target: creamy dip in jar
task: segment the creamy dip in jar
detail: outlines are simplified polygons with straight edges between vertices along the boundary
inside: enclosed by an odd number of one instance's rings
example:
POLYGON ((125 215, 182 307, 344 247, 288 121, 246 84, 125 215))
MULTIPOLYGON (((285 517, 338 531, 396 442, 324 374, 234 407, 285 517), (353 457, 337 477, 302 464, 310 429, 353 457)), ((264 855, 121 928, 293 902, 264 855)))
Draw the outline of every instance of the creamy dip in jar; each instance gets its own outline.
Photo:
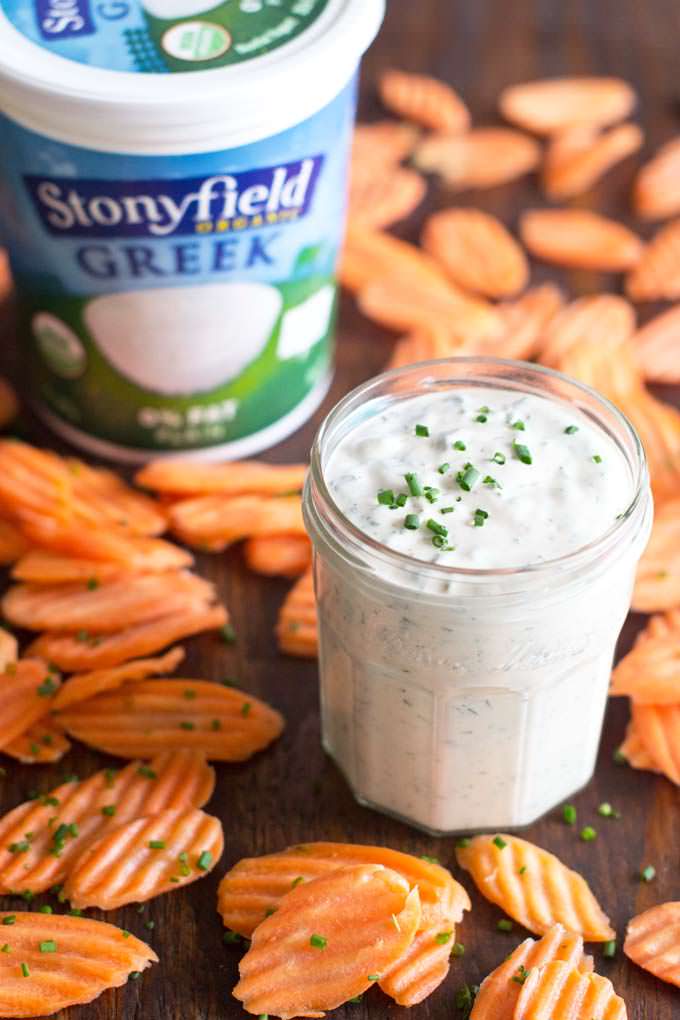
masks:
POLYGON ((307 522, 314 543, 319 617, 323 739, 360 801, 436 833, 526 825, 586 783, 594 769, 615 643, 628 608, 636 564, 648 537, 652 510, 644 455, 632 427, 613 406, 588 389, 553 372, 530 365, 486 359, 453 359, 387 373, 350 394, 329 416, 317 437, 305 502, 307 522))

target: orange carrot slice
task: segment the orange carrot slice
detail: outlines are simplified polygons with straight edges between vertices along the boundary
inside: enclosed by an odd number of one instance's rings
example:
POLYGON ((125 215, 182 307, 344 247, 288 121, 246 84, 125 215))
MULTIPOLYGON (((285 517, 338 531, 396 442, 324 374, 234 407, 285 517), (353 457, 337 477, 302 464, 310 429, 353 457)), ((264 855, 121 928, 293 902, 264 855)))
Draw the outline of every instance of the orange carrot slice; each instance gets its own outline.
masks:
POLYGON ((382 991, 393 999, 397 1004, 408 1007, 415 1005, 425 1000, 446 978, 450 969, 451 951, 455 941, 455 932, 456 922, 452 913, 447 914, 443 913, 437 921, 432 921, 419 929, 412 943, 399 959, 381 978, 379 984, 382 991))
POLYGON ((359 290, 374 281, 396 278, 434 296, 446 299, 462 293, 452 286, 435 260, 420 248, 385 231, 375 230, 350 221, 347 231, 339 268, 342 285, 353 291, 359 290))
POLYGON ((656 382, 674 384, 680 383, 680 368, 677 357, 678 344, 680 340, 680 304, 677 304, 645 324, 635 335, 635 346, 638 363, 646 379, 656 382))
POLYGON ((289 533, 302 536, 306 534, 302 518, 300 497, 296 495, 273 498, 264 496, 250 495, 233 497, 217 494, 184 499, 170 506, 169 515, 172 531, 183 541, 190 545, 201 547, 208 543, 213 551, 245 538, 289 533))
POLYGON ((394 69, 390 69, 382 73, 379 84, 380 95, 384 104, 391 110, 407 120, 415 122, 435 131, 454 133, 466 131, 470 124, 470 114, 462 100, 452 87, 445 82, 433 77, 394 69))
POLYGON ((17 626, 38 630, 86 631, 97 634, 118 631, 133 624, 142 623, 182 609, 206 605, 214 600, 214 588, 211 583, 188 572, 175 572, 167 574, 134 575, 118 580, 109 581, 92 588, 87 584, 43 585, 18 584, 9 589, 2 600, 2 610, 6 619, 17 626))
POLYGON ((11 743, 50 711, 54 696, 59 688, 60 680, 41 659, 33 659, 27 658, 8 665, 4 674, 0 678, 0 749, 11 743))
POLYGON ((618 749, 625 759, 627 764, 633 768, 658 772, 659 771, 651 757, 646 750, 631 719, 628 724, 625 737, 623 742, 618 749))
POLYGON ((282 716, 268 705, 249 694, 208 681, 185 679, 142 681, 71 706, 56 716, 69 735, 89 745, 121 757, 141 757, 159 749, 188 747, 203 750, 211 761, 243 761, 267 746, 281 734, 284 724, 282 716))
POLYGON ((302 657, 314 658, 318 655, 317 612, 314 591, 313 572, 310 570, 301 577, 289 592, 281 607, 276 627, 276 633, 280 650, 286 654, 302 657))
POLYGON ((680 645, 676 634, 665 638, 650 638, 639 643, 621 660, 613 671, 610 691, 612 695, 628 695, 638 704, 669 705, 680 702, 680 645))
POLYGON ((564 299, 561 290, 553 284, 548 283, 529 289, 516 300, 503 302, 496 307, 503 320, 504 329, 499 338, 477 344, 477 353, 511 359, 528 360, 536 354, 544 334, 563 305, 564 299))
POLYGON ((512 1017, 523 985, 529 972, 554 960, 561 960, 571 968, 576 968, 588 972, 592 967, 592 959, 584 956, 582 936, 566 931, 562 925, 555 925, 538 941, 529 938, 523 942, 493 971, 482 981, 469 1020, 501 1020, 512 1017))
POLYGON ((72 705, 108 691, 114 690, 126 683, 142 680, 151 676, 172 673, 185 657, 184 648, 177 647, 156 658, 134 660, 116 667, 72 676, 61 687, 52 704, 53 710, 60 711, 72 705))
POLYGON ((407 881, 395 872, 378 865, 359 865, 337 870, 310 883, 303 883, 288 893, 275 913, 263 921, 254 932, 250 948, 240 962, 239 969, 241 978, 233 993, 248 1012, 273 1014, 282 1018, 319 1015, 362 993, 402 957, 412 942, 420 922, 421 910, 418 889, 409 890, 407 881))
POLYGON ((140 761, 132 762, 121 771, 106 769, 81 782, 68 781, 34 800, 20 805, 0 819, 0 890, 4 893, 30 891, 34 893, 42 892, 65 877, 73 861, 89 843, 103 834, 131 820, 164 811, 200 807, 209 799, 214 788, 214 773, 201 754, 187 750, 179 752, 165 752, 147 764, 140 761))
POLYGON ((514 1013, 514 1020, 626 1020, 627 1014, 625 1003, 615 992, 609 980, 595 973, 585 973, 560 960, 555 960, 542 967, 534 968, 523 983, 514 1013))
POLYGON ((0 517, 0 566, 5 566, 14 563, 28 551, 29 544, 18 526, 10 521, 0 517))
POLYGON ((353 163, 350 176, 348 214, 365 225, 380 229, 388 227, 410 215, 421 204, 427 192, 427 183, 424 177, 412 168, 397 166, 382 166, 380 174, 376 174, 373 167, 360 167, 353 163))
POLYGON ((43 718, 34 724, 8 744, 2 748, 3 753, 12 757, 23 763, 30 764, 39 764, 54 763, 60 760, 71 748, 70 742, 65 736, 63 732, 51 719, 43 718))
POLYGON ((632 602, 634 610, 644 612, 650 612, 668 609, 680 604, 680 499, 668 500, 656 509, 650 540, 639 563, 632 602))
POLYGON ((636 95, 631 86, 623 80, 615 77, 595 77, 579 76, 530 81, 509 86, 502 91, 499 100, 499 108, 504 117, 526 129, 539 134, 552 135, 577 126, 603 127, 626 118, 636 104, 636 95))
POLYGON ((223 852, 223 832, 220 820, 197 809, 182 812, 169 811, 133 820, 92 842, 73 863, 63 890, 64 897, 77 909, 95 907, 106 911, 134 902, 144 902, 204 877, 215 867, 223 852))
POLYGON ((517 837, 504 835, 474 837, 467 846, 456 849, 458 864, 471 874, 479 890, 487 899, 501 907, 507 914, 532 932, 543 934, 556 924, 561 924, 570 931, 581 934, 586 941, 604 942, 613 938, 614 933, 607 918, 584 879, 577 873, 569 869, 556 857, 540 847, 517 837))
POLYGON ((67 458, 64 465, 74 476, 74 492, 85 501, 98 516, 102 526, 110 525, 122 528, 140 536, 157 536, 167 529, 165 514, 157 502, 147 495, 134 490, 127 485, 119 475, 107 469, 94 467, 74 458, 67 458))
POLYGON ((123 529, 111 527, 83 527, 82 523, 59 519, 48 514, 22 509, 17 516, 24 535, 32 542, 51 551, 76 558, 109 561, 122 565, 130 570, 152 572, 167 571, 188 566, 194 561, 190 553, 163 539, 129 534, 123 529))
POLYGON ((293 578, 302 574, 310 568, 312 556, 311 544, 306 536, 274 535, 248 539, 244 545, 244 557, 247 567, 253 572, 267 576, 281 576, 293 578))
POLYGON ((632 707, 632 717, 635 730, 645 750, 658 770, 664 773, 670 781, 680 786, 680 704, 653 705, 649 704, 637 704, 633 702, 632 707))
POLYGON ((18 658, 18 642, 15 636, 11 633, 6 628, 0 627, 0 673, 5 673, 8 667, 15 663, 18 658))
POLYGON ((79 559, 41 549, 34 548, 26 552, 15 562, 11 572, 15 580, 38 584, 54 584, 74 582, 85 582, 94 587, 101 583, 119 578, 131 572, 119 563, 108 561, 79 559))
POLYGON ((51 1015, 73 1005, 90 1003, 108 989, 125 985, 131 973, 140 973, 159 959, 150 947, 129 933, 109 924, 87 918, 39 913, 20 912, 9 915, 15 919, 7 929, 5 948, 0 958, 0 1018, 21 1018, 51 1015))
POLYGON ((280 465, 249 461, 204 464, 196 461, 168 458, 151 462, 137 472, 135 479, 137 484, 164 494, 191 496, 222 494, 232 496, 249 494, 279 496, 301 491, 307 468, 305 464, 280 465))
POLYGON ((624 947, 624 953, 636 964, 662 980, 680 987, 680 902, 666 902, 655 906, 634 917, 628 924, 624 947))
POLYGON ((240 860, 223 878, 218 891, 218 910, 226 927, 248 938, 272 909, 276 909, 290 890, 305 882, 309 882, 339 869, 359 864, 379 864, 400 874, 410 885, 419 887, 424 922, 437 921, 444 913, 458 923, 471 905, 466 892, 447 870, 434 862, 380 846, 319 842, 312 842, 291 847, 277 853, 240 860))
POLYGON ((33 642, 29 649, 31 654, 41 656, 68 672, 81 672, 111 668, 133 659, 155 653, 176 641, 198 633, 217 629, 227 624, 229 615, 223 606, 189 608, 184 611, 178 611, 148 622, 131 626, 117 633, 80 640, 77 635, 57 632, 44 634, 33 642))
POLYGON ((400 163, 411 154, 420 134, 419 130, 415 125, 402 121, 387 119, 368 123, 360 123, 355 126, 352 143, 352 164, 360 163, 372 166, 389 167, 400 163))
POLYGON ((540 350, 540 361, 550 367, 558 367, 563 357, 575 344, 584 339, 588 341, 604 333, 612 344, 618 339, 622 344, 632 336, 635 328, 635 313, 633 307, 626 299, 614 294, 602 293, 580 298, 570 303, 553 318, 544 335, 540 350))

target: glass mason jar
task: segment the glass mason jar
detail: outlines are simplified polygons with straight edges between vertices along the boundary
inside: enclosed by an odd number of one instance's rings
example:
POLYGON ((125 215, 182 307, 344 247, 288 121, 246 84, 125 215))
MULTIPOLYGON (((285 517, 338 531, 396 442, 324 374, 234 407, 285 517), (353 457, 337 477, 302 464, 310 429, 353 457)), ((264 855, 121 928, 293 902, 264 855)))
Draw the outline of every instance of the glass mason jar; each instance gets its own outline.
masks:
POLYGON ((313 543, 318 614, 323 746, 344 773, 358 801, 434 834, 515 828, 528 824, 586 784, 594 771, 615 645, 629 607, 636 566, 650 533, 652 502, 644 453, 634 428, 612 404, 592 390, 556 372, 526 363, 488 358, 457 358, 420 364, 382 374, 351 392, 328 415, 315 440, 304 498, 305 521, 313 543), (465 569, 424 562, 395 551, 370 538, 345 517, 331 497, 324 473, 334 449, 348 432, 396 400, 478 386, 536 395, 575 406, 617 443, 630 469, 632 498, 626 510, 600 538, 561 557, 516 569, 465 569))

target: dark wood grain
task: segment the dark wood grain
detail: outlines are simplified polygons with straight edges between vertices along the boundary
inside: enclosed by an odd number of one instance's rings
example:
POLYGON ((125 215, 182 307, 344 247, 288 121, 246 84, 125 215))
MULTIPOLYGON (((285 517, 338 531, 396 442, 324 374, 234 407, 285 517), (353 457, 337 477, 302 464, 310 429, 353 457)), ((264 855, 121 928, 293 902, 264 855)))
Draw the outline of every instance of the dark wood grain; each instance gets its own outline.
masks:
MULTIPOLYGON (((224 858, 216 872, 198 884, 155 901, 140 913, 132 906, 107 917, 151 942, 162 960, 143 980, 106 995, 90 1006, 67 1012, 68 1020, 224 1020, 245 1016, 229 992, 237 976, 238 950, 223 946, 221 926, 215 912, 215 892, 222 872, 241 857, 275 850, 289 843, 319 838, 379 843, 440 858, 447 865, 453 864, 453 841, 429 839, 403 825, 357 806, 336 769, 320 750, 316 666, 278 656, 271 632, 286 585, 247 575, 237 552, 200 559, 200 571, 217 582, 235 620, 238 641, 229 648, 213 636, 191 641, 186 675, 236 678, 243 687, 275 704, 287 716, 287 731, 277 745, 246 766, 218 766, 218 786, 209 809, 223 818, 226 840, 224 858)), ((478 122, 493 122, 496 94, 507 83, 548 73, 619 73, 633 82, 641 97, 641 115, 650 149, 678 130, 677 40, 680 36, 680 7, 675 0, 514 0, 390 0, 385 27, 365 62, 359 114, 368 119, 381 115, 374 88, 375 76, 388 65, 431 72, 457 85, 468 101, 478 122)), ((613 764, 612 753, 623 736, 628 708, 620 701, 610 706, 595 779, 575 798, 580 824, 593 823, 600 833, 594 843, 586 844, 554 814, 529 827, 527 837, 559 854, 563 860, 586 875, 620 934, 631 914, 665 899, 678 899, 679 793, 666 781, 613 764), (609 800, 623 815, 617 822, 597 817, 597 805, 609 800), (658 877, 648 885, 638 880, 641 867, 653 863, 658 877)), ((337 373, 330 396, 314 421, 270 454, 281 461, 305 457, 322 413, 348 389, 381 369, 390 349, 390 337, 361 318, 349 298, 342 299, 337 373)), ((498 912, 474 893, 474 908, 458 932, 467 949, 442 988, 408 1015, 414 1020, 454 1020, 453 992, 462 982, 476 983, 510 951, 523 932, 497 933, 498 912)), ((597 966, 627 999, 631 1020, 670 1020, 680 1014, 677 992, 626 963, 621 954, 611 963, 596 950, 597 966)), ((55 768, 9 767, 0 794, 1 809, 13 807, 33 789, 47 790, 65 770, 86 774, 110 761, 79 747, 55 768)), ((477 204, 514 225, 520 208, 543 202, 532 181, 454 199, 477 204)), ((626 201, 636 161, 629 160, 579 202, 629 219, 626 201)), ((374 989, 362 1002, 337 1011, 338 1020, 395 1019, 406 1014, 374 989)), ((558 277, 576 294, 618 286, 616 278, 580 273, 558 277)), ((434 185, 424 206, 398 232, 414 239, 426 212, 453 200, 434 185)), ((0 359, 11 363, 17 354, 10 307, 0 314, 0 359)), ((630 618, 621 641, 626 648, 641 621, 630 618)), ((30 436, 45 439, 46 433, 27 417, 24 426, 30 436)), ((536 267, 535 279, 557 277, 543 267, 536 267)))

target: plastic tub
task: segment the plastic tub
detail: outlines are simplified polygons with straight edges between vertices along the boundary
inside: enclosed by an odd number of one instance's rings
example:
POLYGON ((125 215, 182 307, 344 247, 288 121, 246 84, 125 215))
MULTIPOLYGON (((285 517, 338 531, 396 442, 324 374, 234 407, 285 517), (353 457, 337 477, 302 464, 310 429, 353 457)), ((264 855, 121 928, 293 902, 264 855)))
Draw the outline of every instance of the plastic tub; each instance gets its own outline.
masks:
POLYGON ((60 434, 95 453, 136 462, 167 452, 216 457, 242 457, 275 443, 300 425, 321 401, 330 380, 336 292, 335 267, 342 231, 358 62, 382 22, 383 0, 163 0, 33 0, 5 0, 0 21, 0 239, 8 247, 19 295, 37 406, 60 434))

